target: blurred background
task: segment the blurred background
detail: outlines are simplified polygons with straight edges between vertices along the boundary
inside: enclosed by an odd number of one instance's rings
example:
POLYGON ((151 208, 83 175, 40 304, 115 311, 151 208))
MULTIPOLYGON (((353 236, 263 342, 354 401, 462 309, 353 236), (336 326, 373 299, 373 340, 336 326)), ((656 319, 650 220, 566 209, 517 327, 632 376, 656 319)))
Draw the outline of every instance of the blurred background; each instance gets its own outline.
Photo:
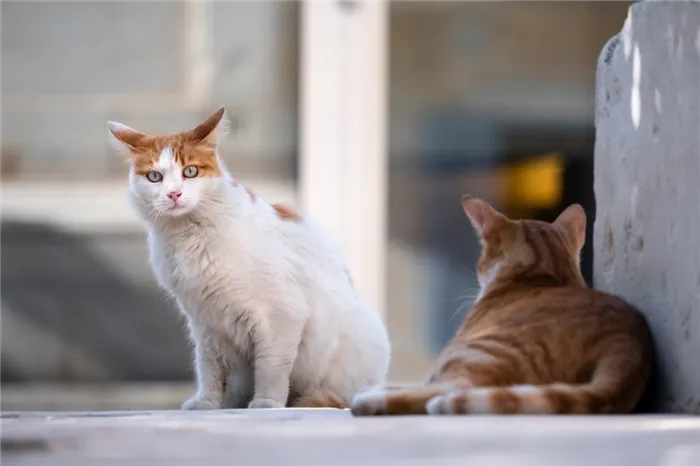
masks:
MULTIPOLYGON (((149 267, 144 236, 125 200, 127 166, 107 147, 105 121, 114 119, 146 132, 171 132, 188 129, 221 105, 226 105, 235 130, 220 150, 237 178, 268 200, 290 202, 325 221, 324 210, 313 206, 323 185, 314 157, 304 155, 309 140, 328 134, 329 125, 305 113, 305 106, 324 105, 313 79, 373 79, 355 58, 357 44, 378 60, 378 92, 364 94, 353 87, 347 98, 377 110, 383 119, 363 167, 377 167, 363 202, 385 205, 365 220, 350 216, 345 231, 371 230, 382 236, 370 264, 356 250, 350 262, 361 283, 378 274, 366 287, 386 320, 395 348, 390 377, 395 382, 420 380, 468 311, 477 286, 474 270, 479 248, 458 202, 465 191, 485 198, 509 215, 552 220, 568 203, 581 202, 589 216, 589 236, 595 212, 592 185, 593 169, 595 64, 604 43, 621 29, 630 2, 484 2, 396 1, 365 12, 366 4, 349 0, 330 2, 311 19, 304 15, 310 4, 290 1, 82 2, 1 2, 2 114, 1 363, 2 409, 176 409, 193 389, 189 347, 172 303, 159 291, 149 267), (335 35, 335 41, 302 40, 323 34, 323 15, 330 15, 349 36, 335 35), (379 41, 356 41, 365 27, 374 28, 379 41), (323 49, 312 61, 306 50, 323 49)), ((362 194, 362 177, 349 175, 337 183, 340 189, 362 194)), ((591 279, 591 243, 582 252, 585 279, 591 279)), ((352 133, 354 125, 331 121, 332 131, 352 133)), ((330 196, 325 209, 343 208, 330 196)), ((363 154, 362 138, 353 149, 363 154)))

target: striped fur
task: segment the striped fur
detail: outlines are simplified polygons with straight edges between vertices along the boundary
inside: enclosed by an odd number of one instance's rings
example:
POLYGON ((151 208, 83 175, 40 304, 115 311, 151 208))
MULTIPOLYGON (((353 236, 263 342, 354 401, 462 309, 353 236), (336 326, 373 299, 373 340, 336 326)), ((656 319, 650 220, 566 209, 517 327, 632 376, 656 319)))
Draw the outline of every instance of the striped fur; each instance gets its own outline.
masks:
POLYGON ((590 289, 586 285, 579 270, 579 254, 585 240, 586 216, 579 205, 568 207, 553 224, 537 221, 508 219, 483 201, 465 195, 462 206, 480 237, 482 249, 478 270, 481 294, 461 328, 439 357, 435 370, 420 388, 377 388, 358 394, 350 404, 354 415, 407 414, 571 414, 627 413, 633 410, 644 392, 651 369, 651 341, 648 326, 641 313, 620 298, 590 289))

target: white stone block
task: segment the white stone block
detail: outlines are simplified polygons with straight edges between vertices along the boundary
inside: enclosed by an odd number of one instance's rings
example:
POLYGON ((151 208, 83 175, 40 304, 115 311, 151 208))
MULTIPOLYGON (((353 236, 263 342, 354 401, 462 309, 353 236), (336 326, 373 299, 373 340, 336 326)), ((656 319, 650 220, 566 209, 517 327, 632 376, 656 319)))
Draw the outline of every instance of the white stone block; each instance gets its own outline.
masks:
POLYGON ((657 349, 657 381, 654 393, 655 410, 700 414, 700 2, 663 2, 651 1, 632 5, 623 30, 605 46, 598 63, 595 162, 595 191, 597 206, 594 240, 594 283, 596 288, 620 295, 642 310, 648 319, 657 349))

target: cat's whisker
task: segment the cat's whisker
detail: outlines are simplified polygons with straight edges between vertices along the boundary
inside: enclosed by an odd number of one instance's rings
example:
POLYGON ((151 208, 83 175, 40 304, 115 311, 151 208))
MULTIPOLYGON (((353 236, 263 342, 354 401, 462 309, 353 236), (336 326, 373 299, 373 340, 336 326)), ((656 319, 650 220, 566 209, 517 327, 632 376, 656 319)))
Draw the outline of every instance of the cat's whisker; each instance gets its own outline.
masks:
POLYGON ((205 208, 214 207, 222 205, 222 203, 221 202, 211 198, 211 197, 202 195, 197 202, 198 206, 205 207, 205 208))
POLYGON ((151 212, 154 217, 154 221, 158 221, 162 215, 163 214, 163 210, 154 206, 154 207, 151 208, 151 212))
POLYGON ((470 304, 473 304, 473 299, 471 300, 465 300, 455 311, 448 320, 448 323, 451 323, 454 318, 462 311, 466 309, 470 304))
POLYGON ((476 290, 470 289, 465 292, 465 294, 452 298, 448 298, 445 302, 445 303, 449 303, 457 301, 461 301, 465 299, 473 299, 477 297, 480 290, 476 290))

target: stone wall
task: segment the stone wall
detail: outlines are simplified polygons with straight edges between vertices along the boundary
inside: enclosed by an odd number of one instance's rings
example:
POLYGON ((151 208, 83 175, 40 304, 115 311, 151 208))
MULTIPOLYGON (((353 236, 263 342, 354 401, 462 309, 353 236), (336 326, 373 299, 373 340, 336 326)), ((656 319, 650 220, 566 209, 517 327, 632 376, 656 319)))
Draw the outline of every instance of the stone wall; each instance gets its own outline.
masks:
POLYGON ((595 190, 597 205, 594 240, 594 283, 597 288, 620 295, 641 309, 649 320, 657 349, 657 372, 653 393, 654 409, 660 411, 700 413, 700 158, 700 2, 647 2, 632 5, 622 32, 608 42, 598 61, 595 164, 595 190))

